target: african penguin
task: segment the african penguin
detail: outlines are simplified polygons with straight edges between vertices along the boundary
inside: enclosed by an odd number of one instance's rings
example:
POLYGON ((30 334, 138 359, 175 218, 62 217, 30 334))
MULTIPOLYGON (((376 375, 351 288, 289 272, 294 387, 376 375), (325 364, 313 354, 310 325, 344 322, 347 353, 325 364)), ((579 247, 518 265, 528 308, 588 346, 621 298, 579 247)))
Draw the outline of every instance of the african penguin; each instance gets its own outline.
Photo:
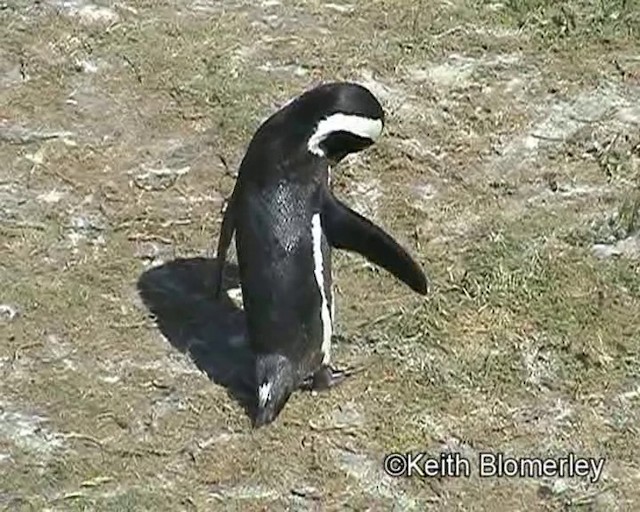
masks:
POLYGON ((427 294, 427 280, 420 267, 403 248, 381 229, 336 199, 329 189, 329 166, 337 164, 348 154, 360 151, 373 144, 384 128, 384 113, 381 105, 369 90, 355 83, 337 82, 322 85, 308 91, 288 103, 264 122, 253 136, 239 169, 238 178, 223 219, 218 245, 217 296, 220 292, 222 272, 228 247, 235 230, 239 271, 250 344, 256 358, 255 378, 257 405, 253 423, 257 427, 270 423, 277 417, 293 391, 299 388, 326 389, 343 381, 346 373, 330 367, 330 350, 334 311, 331 274, 331 247, 357 252, 392 273, 418 293, 427 294))

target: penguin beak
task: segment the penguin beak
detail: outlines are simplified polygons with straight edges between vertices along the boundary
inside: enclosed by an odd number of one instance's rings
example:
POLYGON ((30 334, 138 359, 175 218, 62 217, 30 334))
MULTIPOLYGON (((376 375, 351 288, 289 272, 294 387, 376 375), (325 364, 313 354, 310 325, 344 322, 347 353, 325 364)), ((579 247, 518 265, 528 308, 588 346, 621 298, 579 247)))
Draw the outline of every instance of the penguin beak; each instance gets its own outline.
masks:
POLYGON ((275 396, 264 406, 257 405, 253 419, 253 428, 256 429, 271 423, 277 418, 291 396, 291 390, 286 389, 280 394, 275 396))
POLYGON ((253 428, 256 429, 264 426, 271 423, 275 419, 268 409, 263 408, 259 408, 256 413, 253 419, 253 428))

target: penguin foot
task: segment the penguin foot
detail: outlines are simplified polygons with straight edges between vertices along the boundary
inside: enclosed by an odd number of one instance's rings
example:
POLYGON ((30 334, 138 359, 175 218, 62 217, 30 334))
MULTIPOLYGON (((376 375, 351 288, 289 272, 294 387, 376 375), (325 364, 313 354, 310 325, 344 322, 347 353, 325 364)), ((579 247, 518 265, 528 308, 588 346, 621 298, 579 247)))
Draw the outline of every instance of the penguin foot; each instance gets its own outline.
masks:
POLYGON ((359 373, 365 369, 361 368, 351 368, 343 370, 338 370, 328 365, 324 365, 312 375, 305 379, 300 386, 300 389, 307 391, 318 391, 327 390, 340 384, 349 376, 359 373))

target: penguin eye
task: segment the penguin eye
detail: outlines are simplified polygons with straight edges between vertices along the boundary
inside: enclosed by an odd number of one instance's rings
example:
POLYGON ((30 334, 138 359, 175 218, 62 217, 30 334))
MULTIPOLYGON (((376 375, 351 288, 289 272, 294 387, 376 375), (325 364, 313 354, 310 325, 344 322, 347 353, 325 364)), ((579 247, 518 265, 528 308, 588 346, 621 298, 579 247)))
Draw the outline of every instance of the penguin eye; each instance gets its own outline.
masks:
POLYGON ((368 138, 359 136, 353 133, 346 131, 337 131, 327 136, 325 140, 321 143, 321 147, 326 157, 331 160, 339 160, 350 153, 361 151, 373 144, 372 140, 368 138))

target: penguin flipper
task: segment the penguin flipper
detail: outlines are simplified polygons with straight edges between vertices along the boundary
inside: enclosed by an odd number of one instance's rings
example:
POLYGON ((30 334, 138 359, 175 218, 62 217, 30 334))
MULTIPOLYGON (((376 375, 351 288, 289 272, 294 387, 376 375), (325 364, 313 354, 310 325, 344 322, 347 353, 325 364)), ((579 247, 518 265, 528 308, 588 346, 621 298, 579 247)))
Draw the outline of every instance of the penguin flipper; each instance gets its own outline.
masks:
POLYGON ((403 247, 399 245, 394 239, 380 228, 364 217, 346 206, 327 192, 322 210, 322 224, 329 243, 333 247, 359 253, 373 263, 385 269, 418 293, 426 295, 428 288, 427 278, 421 268, 403 247))
POLYGON ((215 277, 214 282, 214 297, 219 299, 222 288, 222 282, 224 266, 226 261, 226 257, 229 246, 235 230, 235 224, 234 191, 230 198, 222 221, 217 249, 215 277))

